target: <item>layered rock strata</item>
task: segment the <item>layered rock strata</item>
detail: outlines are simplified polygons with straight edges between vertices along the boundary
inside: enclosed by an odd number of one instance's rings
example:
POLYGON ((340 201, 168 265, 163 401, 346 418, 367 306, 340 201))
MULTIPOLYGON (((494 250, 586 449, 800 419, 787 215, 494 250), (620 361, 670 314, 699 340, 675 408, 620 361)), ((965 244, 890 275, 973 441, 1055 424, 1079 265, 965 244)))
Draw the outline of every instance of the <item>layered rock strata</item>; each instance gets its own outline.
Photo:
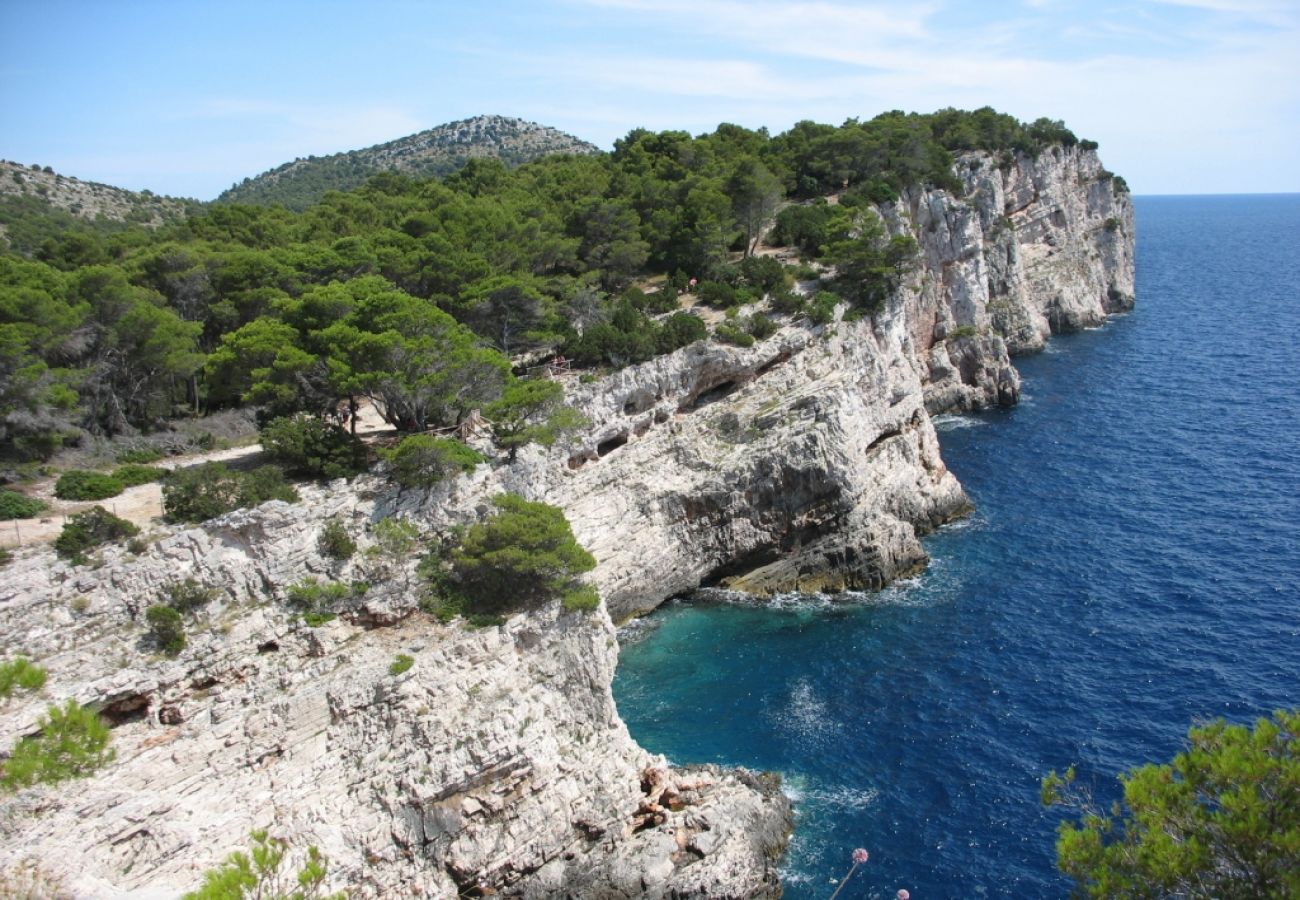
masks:
POLYGON ((1133 209, 1091 151, 1062 148, 1006 164, 975 154, 958 163, 967 197, 914 189, 880 211, 892 232, 916 237, 922 262, 887 309, 873 318, 814 327, 794 322, 748 350, 703 343, 566 391, 591 426, 567 447, 524 449, 515 465, 488 466, 428 492, 400 492, 374 477, 304 491, 304 502, 237 512, 194 529, 155 529, 138 555, 107 549, 100 566, 71 569, 40 548, 20 552, 0 589, 0 654, 27 654, 51 671, 44 696, 0 707, 0 748, 29 731, 45 702, 69 696, 100 709, 114 725, 116 760, 92 779, 7 797, 0 812, 0 867, 34 861, 80 896, 175 896, 261 825, 329 855, 335 882, 361 896, 440 896, 492 892, 538 896, 750 896, 778 892, 774 863, 789 825, 789 806, 767 779, 743 773, 674 769, 635 746, 618 716, 609 693, 618 646, 612 624, 703 584, 764 592, 877 587, 925 565, 919 536, 968 509, 961 487, 943 465, 931 415, 1016 402, 1020 385, 1010 355, 1038 349, 1051 332, 1095 325, 1132 303, 1133 209), (365 548, 374 522, 391 515, 409 518, 431 536, 481 517, 502 490, 561 506, 599 565, 591 575, 608 604, 593 615, 540 609, 477 632, 418 613, 415 563, 361 555, 344 564, 320 556, 315 543, 327 520, 342 521, 365 548), (172 582, 188 578, 216 589, 219 597, 187 627, 191 645, 174 660, 153 654, 141 617, 172 582), (339 620, 310 629, 287 603, 289 587, 311 577, 372 585, 344 603, 339 620), (412 658, 408 671, 389 673, 399 653, 412 658))

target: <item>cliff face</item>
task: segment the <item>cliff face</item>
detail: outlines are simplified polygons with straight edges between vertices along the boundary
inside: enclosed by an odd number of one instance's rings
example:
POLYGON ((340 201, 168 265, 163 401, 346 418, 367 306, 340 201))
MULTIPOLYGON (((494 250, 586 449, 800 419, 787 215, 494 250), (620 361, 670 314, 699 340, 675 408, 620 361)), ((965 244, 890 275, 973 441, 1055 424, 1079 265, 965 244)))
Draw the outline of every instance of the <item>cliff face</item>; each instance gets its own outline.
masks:
POLYGON ((33 858, 86 897, 144 890, 174 896, 263 824, 327 852, 337 878, 360 895, 453 895, 479 887, 532 896, 743 896, 777 891, 773 859, 784 843, 790 808, 769 781, 743 773, 674 769, 634 745, 609 694, 618 649, 612 623, 704 583, 760 592, 878 586, 925 565, 918 536, 967 510, 966 497, 941 460, 931 414, 1015 402, 1020 385, 1009 356, 1039 348, 1050 332, 1092 325, 1132 304, 1132 209, 1091 152, 1069 148, 1004 167, 978 155, 960 161, 968 198, 916 190, 881 211, 892 231, 916 237, 923 262, 888 309, 873 319, 809 328, 794 322, 749 350, 701 343, 568 391, 592 424, 578 443, 549 452, 527 447, 513 466, 488 467, 426 493, 397 492, 374 477, 307 491, 302 504, 238 512, 195 529, 157 531, 138 559, 110 548, 101 567, 70 569, 43 550, 28 550, 6 570, 0 597, 0 652, 34 657, 52 673, 44 698, 0 707, 0 746, 11 746, 49 699, 71 696, 102 709, 115 726, 116 762, 90 780, 9 797, 0 809, 0 867, 33 858), (414 559, 388 566, 363 553, 343 565, 319 556, 315 541, 327 519, 343 521, 365 546, 374 521, 396 513, 435 533, 480 517, 491 497, 505 489, 561 506, 599 565, 593 574, 609 608, 590 615, 540 610, 478 632, 416 614, 414 559), (221 596, 189 627, 191 645, 176 660, 150 656, 141 614, 168 584, 186 577, 217 588, 221 596), (308 629, 284 603, 288 587, 309 577, 371 583, 333 623, 308 629), (409 672, 388 673, 398 652, 414 658, 409 672))

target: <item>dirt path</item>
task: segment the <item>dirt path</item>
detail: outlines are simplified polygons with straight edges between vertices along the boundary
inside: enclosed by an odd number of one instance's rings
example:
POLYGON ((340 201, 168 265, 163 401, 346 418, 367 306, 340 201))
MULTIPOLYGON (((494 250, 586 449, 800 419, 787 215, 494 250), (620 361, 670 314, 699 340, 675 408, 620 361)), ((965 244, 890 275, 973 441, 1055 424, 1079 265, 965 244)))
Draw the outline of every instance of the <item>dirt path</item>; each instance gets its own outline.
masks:
MULTIPOLYGON (((0 547, 15 547, 49 542, 57 537, 69 516, 98 505, 146 531, 162 513, 162 486, 155 482, 128 488, 115 497, 100 501, 62 501, 53 495, 56 479, 50 478, 37 483, 27 493, 46 502, 50 507, 38 518, 0 522, 0 547)), ((214 461, 237 464, 251 464, 262 451, 260 443, 244 446, 167 458, 152 464, 161 468, 177 469, 214 461)), ((360 435, 377 435, 392 432, 391 428, 367 402, 359 408, 356 432, 360 435)))

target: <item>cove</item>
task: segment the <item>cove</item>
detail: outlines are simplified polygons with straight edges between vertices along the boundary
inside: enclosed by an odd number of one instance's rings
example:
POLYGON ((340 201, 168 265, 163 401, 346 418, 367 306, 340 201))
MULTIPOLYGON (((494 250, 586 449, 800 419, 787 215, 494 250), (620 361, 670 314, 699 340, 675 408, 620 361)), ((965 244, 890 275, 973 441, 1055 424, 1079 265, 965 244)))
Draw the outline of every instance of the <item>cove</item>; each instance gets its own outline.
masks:
POLYGON ((1053 843, 1058 814, 1040 808, 1037 787, 1043 773, 1074 763, 1104 798, 1114 794, 1114 774, 1140 762, 1169 759, 1194 718, 1222 716, 1242 723, 1300 701, 1300 369, 1295 348, 1300 328, 1300 196, 1138 197, 1138 307, 1097 330, 1056 337, 1046 353, 1016 361, 1024 378, 1024 400, 1013 410, 939 420, 944 459, 976 503, 975 515, 926 539, 933 563, 919 578, 846 602, 794 596, 772 606, 679 601, 624 630, 615 696, 635 740, 677 763, 712 762, 781 771, 799 816, 783 874, 788 897, 826 897, 848 868, 853 847, 867 847, 872 857, 839 897, 891 897, 904 886, 916 897, 1063 897, 1070 884, 1055 873, 1053 843))

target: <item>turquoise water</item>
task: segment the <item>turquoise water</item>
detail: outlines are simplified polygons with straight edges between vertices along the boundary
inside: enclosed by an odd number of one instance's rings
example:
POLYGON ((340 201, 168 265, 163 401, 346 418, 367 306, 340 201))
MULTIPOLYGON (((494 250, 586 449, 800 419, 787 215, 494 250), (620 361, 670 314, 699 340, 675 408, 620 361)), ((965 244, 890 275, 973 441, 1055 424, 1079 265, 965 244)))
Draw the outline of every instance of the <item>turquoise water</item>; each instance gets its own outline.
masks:
POLYGON ((1039 807, 1040 776, 1073 763, 1104 798, 1114 794, 1113 774, 1138 763, 1172 757, 1193 718, 1221 716, 1244 723, 1300 699, 1300 195, 1138 198, 1138 308, 1098 330, 1056 338, 1047 353, 1020 360, 1026 396, 1015 410, 940 420, 944 458, 978 505, 974 516, 927 539, 932 567, 918 579, 840 606, 804 597, 776 607, 674 602, 626 631, 614 694, 635 739, 677 763, 712 762, 781 771, 797 809, 796 832, 784 865, 787 897, 827 897, 848 868, 851 849, 866 846, 872 856, 839 897, 890 897, 903 886, 915 897, 1059 897, 1070 889, 1054 868, 1055 813, 1039 807))

